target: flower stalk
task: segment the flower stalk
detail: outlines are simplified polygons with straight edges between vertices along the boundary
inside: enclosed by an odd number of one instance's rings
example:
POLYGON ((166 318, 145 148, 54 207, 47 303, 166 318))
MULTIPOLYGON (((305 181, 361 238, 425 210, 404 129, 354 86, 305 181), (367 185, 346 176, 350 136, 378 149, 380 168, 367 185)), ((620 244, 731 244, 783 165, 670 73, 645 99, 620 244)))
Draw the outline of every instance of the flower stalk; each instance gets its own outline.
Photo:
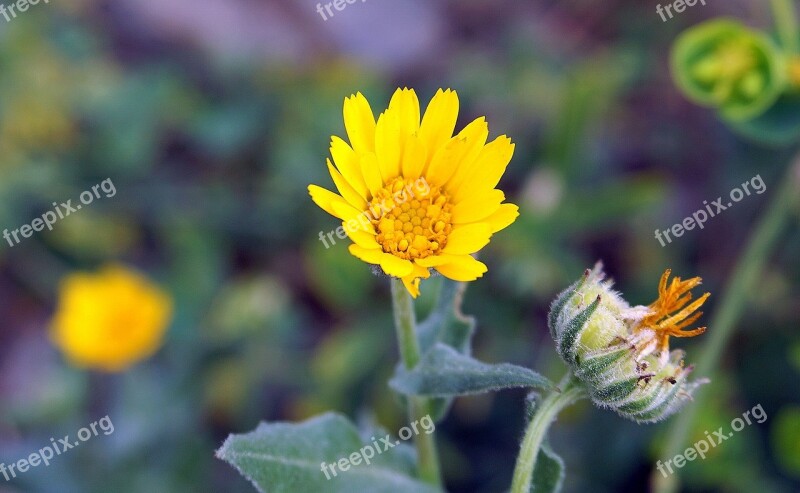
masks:
POLYGON ((798 27, 798 22, 796 12, 793 4, 793 0, 772 0, 772 9, 780 40, 783 47, 789 57, 795 57, 800 55, 800 30, 798 27))
MULTIPOLYGON (((405 370, 411 370, 416 366, 422 356, 416 331, 416 320, 412 298, 400 279, 391 279, 391 286, 394 318, 400 354, 405 370)), ((416 434, 415 439, 420 477, 427 482, 440 487, 441 483, 436 445, 432 435, 426 434, 416 434)), ((422 419, 426 414, 428 406, 428 399, 420 397, 409 397, 408 414, 409 422, 422 419)))
POLYGON ((562 410, 586 396, 585 390, 570 372, 561 380, 560 391, 556 390, 550 392, 539 405, 529 423, 523 439, 513 475, 511 493, 529 493, 538 454, 548 429, 562 410))

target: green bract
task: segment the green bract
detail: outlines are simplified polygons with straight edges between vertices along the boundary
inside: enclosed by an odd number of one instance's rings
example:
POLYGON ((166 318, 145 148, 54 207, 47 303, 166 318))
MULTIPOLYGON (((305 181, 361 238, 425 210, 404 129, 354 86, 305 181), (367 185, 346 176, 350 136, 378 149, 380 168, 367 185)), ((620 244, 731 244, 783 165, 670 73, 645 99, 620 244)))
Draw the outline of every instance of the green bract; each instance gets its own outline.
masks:
POLYGON ((677 84, 691 100, 701 105, 717 108, 723 117, 732 121, 744 121, 757 117, 769 109, 787 87, 787 66, 784 55, 771 39, 764 34, 753 30, 733 19, 720 19, 701 24, 684 32, 675 43, 671 58, 672 72, 677 84))
POLYGON ((691 392, 704 381, 692 382, 686 380, 692 368, 683 366, 684 351, 658 351, 656 331, 640 324, 651 311, 645 306, 632 307, 613 290, 611 281, 607 281, 601 267, 597 266, 580 280, 561 293, 552 306, 548 324, 559 354, 586 388, 593 402, 600 407, 612 409, 623 417, 642 423, 659 421, 679 410, 684 403, 691 399, 691 392))

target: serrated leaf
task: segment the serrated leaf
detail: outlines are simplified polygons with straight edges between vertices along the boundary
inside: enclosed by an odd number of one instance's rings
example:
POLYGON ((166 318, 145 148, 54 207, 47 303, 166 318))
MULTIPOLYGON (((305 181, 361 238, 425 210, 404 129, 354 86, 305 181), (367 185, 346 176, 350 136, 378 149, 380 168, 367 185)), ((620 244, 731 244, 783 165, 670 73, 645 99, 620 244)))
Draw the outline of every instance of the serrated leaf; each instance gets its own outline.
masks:
POLYGON ((439 343, 430 350, 414 369, 407 371, 400 368, 390 382, 390 386, 401 394, 447 397, 476 394, 512 387, 528 387, 542 389, 555 389, 554 383, 541 375, 526 368, 510 364, 487 364, 460 353, 448 345, 439 343))
POLYGON ((361 438, 357 429, 346 417, 333 413, 327 413, 301 423, 262 423, 255 431, 241 435, 231 435, 217 452, 217 457, 231 464, 262 493, 314 493, 322 491, 332 493, 348 493, 359 491, 394 493, 398 491, 424 493, 435 493, 439 490, 418 480, 414 475, 415 467, 413 450, 407 445, 391 440, 393 447, 383 451, 387 446, 376 437, 380 451, 376 450, 371 441, 361 438), (368 455, 367 448, 372 449, 374 456, 367 465, 362 458, 359 465, 350 465, 345 472, 336 465, 335 476, 329 470, 328 479, 322 469, 322 463, 333 464, 363 450, 363 455, 368 455))
POLYGON ((547 444, 543 444, 540 449, 537 457, 530 489, 531 493, 558 493, 561 489, 564 478, 564 462, 547 444))

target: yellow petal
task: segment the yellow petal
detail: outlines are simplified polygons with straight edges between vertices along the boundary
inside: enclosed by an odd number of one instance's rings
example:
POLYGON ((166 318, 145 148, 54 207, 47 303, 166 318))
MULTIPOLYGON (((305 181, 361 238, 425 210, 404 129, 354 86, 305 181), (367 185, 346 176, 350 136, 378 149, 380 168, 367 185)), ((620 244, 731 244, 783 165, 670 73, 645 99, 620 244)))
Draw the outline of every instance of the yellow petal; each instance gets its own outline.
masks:
POLYGON ((406 88, 397 90, 390 101, 389 108, 395 108, 397 112, 399 124, 399 129, 403 136, 408 136, 418 132, 420 124, 420 107, 418 98, 414 90, 406 88))
POLYGON ((343 113, 345 127, 350 141, 355 152, 360 154, 374 151, 375 123, 374 115, 366 98, 359 92, 357 94, 345 99, 343 113))
POLYGON ((447 238, 447 244, 441 253, 456 255, 468 255, 476 252, 488 244, 491 236, 491 231, 489 225, 485 223, 473 223, 471 224, 454 226, 447 238))
POLYGON ((402 278, 403 283, 413 298, 417 298, 420 292, 419 287, 421 279, 426 279, 430 277, 430 273, 429 269, 416 264, 414 264, 414 269, 411 274, 402 278))
POLYGON ((449 263, 439 265, 435 267, 438 272, 448 278, 457 281, 465 282, 472 281, 482 276, 488 269, 486 265, 472 257, 468 255, 461 255, 459 256, 451 256, 449 263))
POLYGON ((334 211, 332 205, 334 203, 339 203, 348 205, 346 200, 342 197, 324 188, 312 184, 308 186, 309 193, 313 201, 326 212, 336 217, 338 217, 334 211))
POLYGON ((380 249, 370 249, 364 248, 356 244, 351 244, 348 249, 352 255, 365 262, 370 264, 379 265, 381 260, 381 256, 385 253, 380 249))
POLYGON ((349 248, 350 253, 360 259, 368 263, 380 265, 385 274, 400 278, 407 276, 413 272, 414 268, 413 264, 409 261, 384 252, 379 249, 366 249, 356 244, 351 244, 349 248))
POLYGON ((468 148, 468 143, 462 138, 454 137, 437 150, 433 156, 425 174, 429 182, 435 186, 439 186, 445 184, 452 176, 468 148))
POLYGON ((429 104, 422 119, 419 135, 426 146, 429 158, 452 137, 458 115, 459 107, 459 101, 456 92, 449 89, 445 91, 439 89, 429 104))
POLYGON ((470 223, 482 220, 490 216, 498 210, 505 199, 505 195, 501 190, 493 189, 487 192, 477 196, 471 196, 452 207, 452 220, 454 224, 463 224, 470 223))
POLYGON ((373 153, 368 153, 361 156, 360 167, 370 194, 370 200, 383 187, 383 183, 381 177, 376 155, 373 153))
MULTIPOLYGON (((455 183, 459 183, 463 182, 464 177, 470 174, 474 167, 476 159, 480 153, 484 146, 488 137, 488 125, 484 117, 480 117, 470 123, 460 132, 454 138, 464 141, 467 145, 462 149, 462 153, 450 163, 452 170, 448 175, 448 179, 455 183)), ((452 187, 448 183, 448 189, 452 187)))
POLYGON ((507 227, 513 223, 519 215, 519 206, 512 204, 502 204, 492 215, 483 220, 485 222, 489 224, 493 234, 507 227))
POLYGON ((416 299, 420 293, 419 284, 420 286, 420 279, 411 275, 402 278, 402 282, 412 298, 416 299))
POLYGON ((422 175, 426 162, 427 152, 425 146, 419 137, 415 135, 410 135, 406 142, 403 154, 402 166, 401 166, 403 176, 408 179, 414 179, 422 175))
POLYGON ((450 262, 453 255, 441 254, 443 255, 436 255, 430 256, 423 258, 415 259, 416 264, 425 268, 430 268, 445 264, 450 262))
POLYGON ((391 254, 385 253, 381 258, 380 265, 384 272, 388 275, 400 278, 407 276, 413 271, 413 264, 408 260, 402 259, 391 254))
POLYGON ((447 190, 451 193, 453 201, 456 203, 487 188, 495 188, 506 169, 514 152, 514 145, 508 137, 501 136, 485 146, 478 155, 472 168, 463 175, 461 180, 453 180, 447 184, 447 190))
POLYGON ((362 210, 366 209, 367 204, 364 198, 356 192, 333 165, 328 158, 327 163, 329 172, 338 190, 348 203, 357 208, 362 210))
POLYGON ((369 192, 361 170, 358 156, 346 142, 337 136, 331 138, 330 152, 334 162, 338 170, 353 189, 366 200, 368 196, 369 192))
POLYGON ((343 202, 334 202, 330 204, 333 211, 333 215, 339 218, 346 223, 348 229, 357 230, 363 230, 374 234, 375 231, 367 215, 362 211, 355 208, 347 202, 341 201, 343 202))
POLYGON ((430 277, 430 273, 429 269, 421 265, 415 263, 413 272, 412 272, 411 276, 418 277, 423 279, 427 279, 430 277))
POLYGON ((366 249, 381 249, 380 245, 376 241, 374 232, 365 231, 364 229, 353 229, 348 226, 347 223, 343 223, 343 228, 352 241, 359 246, 366 249))
POLYGON ((377 157, 381 177, 384 183, 388 183, 391 179, 399 175, 400 169, 400 160, 402 153, 402 138, 400 132, 400 124, 398 107, 386 109, 388 110, 379 116, 375 136, 375 153, 377 157))

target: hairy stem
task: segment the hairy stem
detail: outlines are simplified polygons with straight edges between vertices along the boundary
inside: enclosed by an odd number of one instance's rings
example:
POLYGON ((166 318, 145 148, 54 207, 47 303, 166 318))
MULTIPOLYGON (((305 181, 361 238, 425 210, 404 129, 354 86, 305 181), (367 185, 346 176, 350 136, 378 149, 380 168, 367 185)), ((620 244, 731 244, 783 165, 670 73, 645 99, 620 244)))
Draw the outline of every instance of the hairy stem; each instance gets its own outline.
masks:
MULTIPOLYGON (((394 318, 401 358, 406 369, 411 370, 420 361, 421 353, 416 331, 416 322, 413 304, 413 300, 400 280, 392 279, 391 284, 394 318)), ((415 438, 415 444, 417 452, 420 477, 425 481, 441 487, 441 481, 436 446, 433 436, 428 434, 418 434, 415 438)), ((408 398, 409 404, 408 414, 410 423, 419 420, 425 416, 429 407, 427 398, 412 396, 408 398)))
POLYGON ((584 397, 585 391, 569 372, 562 380, 560 384, 561 391, 551 391, 541 402, 537 407, 536 411, 529 423, 523 439, 513 475, 511 493, 529 493, 538 454, 545 436, 550 426, 554 421, 560 411, 584 397))
MULTIPOLYGON (((797 154, 789 168, 771 204, 759 221, 749 240, 744 252, 738 261, 722 296, 720 304, 709 324, 708 336, 697 360, 695 374, 703 376, 708 375, 717 367, 722 352, 734 330, 737 321, 747 305, 748 296, 757 290, 757 284, 770 254, 778 243, 782 232, 791 215, 793 205, 800 193, 800 154, 797 154)), ((694 402, 679 413, 672 424, 663 453, 663 458, 670 458, 682 452, 698 411, 703 405, 707 393, 701 390, 695 394, 694 402)), ((674 493, 678 488, 677 473, 667 477, 655 470, 651 476, 654 493, 674 493)))

